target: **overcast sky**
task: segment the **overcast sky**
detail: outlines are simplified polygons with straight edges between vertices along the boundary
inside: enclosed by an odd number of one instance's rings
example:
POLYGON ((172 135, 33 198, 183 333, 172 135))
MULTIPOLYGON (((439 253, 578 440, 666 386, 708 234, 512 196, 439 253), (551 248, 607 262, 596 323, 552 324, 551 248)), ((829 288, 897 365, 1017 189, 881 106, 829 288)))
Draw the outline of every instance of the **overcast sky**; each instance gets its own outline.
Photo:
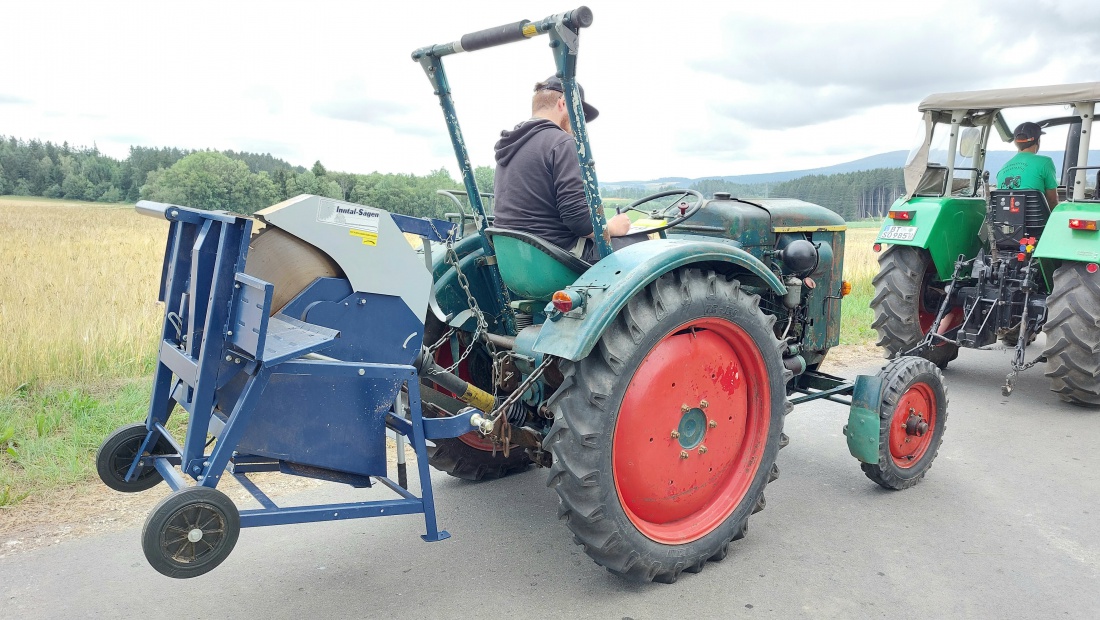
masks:
MULTIPOLYGON (((742 174, 814 167, 911 147, 920 99, 933 92, 1100 80, 1100 31, 1095 0, 1074 0, 726 2, 683 0, 656 2, 589 0, 596 22, 582 33, 578 77, 602 116, 589 127, 601 182, 742 174)), ((0 3, 0 134, 90 146, 122 158, 130 145, 262 151, 303 166, 320 159, 329 169, 363 173, 374 171, 422 174, 441 167, 457 171, 439 107, 426 77, 409 55, 417 47, 454 40, 464 33, 522 19, 536 20, 575 7, 560 0, 374 2, 296 2, 225 0, 218 2, 10 2, 0 3)), ((546 37, 444 59, 474 165, 493 165, 492 145, 501 130, 528 118, 531 86, 555 71, 546 37)))

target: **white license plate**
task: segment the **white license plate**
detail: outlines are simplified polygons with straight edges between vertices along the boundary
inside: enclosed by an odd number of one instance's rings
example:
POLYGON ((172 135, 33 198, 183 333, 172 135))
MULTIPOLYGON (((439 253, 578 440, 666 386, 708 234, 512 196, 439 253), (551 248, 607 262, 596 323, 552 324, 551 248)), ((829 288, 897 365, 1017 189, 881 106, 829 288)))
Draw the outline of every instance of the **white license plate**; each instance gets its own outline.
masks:
POLYGON ((885 227, 878 237, 882 240, 895 240, 910 241, 914 239, 917 232, 918 228, 914 226, 900 226, 893 225, 885 227))

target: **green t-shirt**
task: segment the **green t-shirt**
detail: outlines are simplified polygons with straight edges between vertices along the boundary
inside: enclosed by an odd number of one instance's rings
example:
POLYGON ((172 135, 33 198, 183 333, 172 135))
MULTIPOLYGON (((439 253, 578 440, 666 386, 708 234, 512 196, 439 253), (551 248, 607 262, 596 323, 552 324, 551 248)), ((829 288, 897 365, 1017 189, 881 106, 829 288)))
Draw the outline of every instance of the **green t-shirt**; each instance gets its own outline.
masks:
POLYGON ((1052 158, 1025 151, 1021 151, 1012 157, 999 171, 997 177, 997 189, 1019 189, 1043 191, 1056 188, 1058 183, 1052 158))

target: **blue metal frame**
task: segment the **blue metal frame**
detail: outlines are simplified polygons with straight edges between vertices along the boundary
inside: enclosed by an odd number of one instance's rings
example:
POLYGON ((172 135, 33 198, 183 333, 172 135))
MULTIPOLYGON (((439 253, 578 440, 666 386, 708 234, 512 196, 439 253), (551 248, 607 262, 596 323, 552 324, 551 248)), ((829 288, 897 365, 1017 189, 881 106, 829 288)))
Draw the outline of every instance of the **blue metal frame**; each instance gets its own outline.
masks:
MULTIPOLYGON (((411 364, 350 362, 324 357, 315 359, 301 357, 331 345, 338 331, 305 323, 284 315, 270 316, 273 285, 243 274, 251 228, 249 219, 175 206, 143 202, 138 212, 164 217, 171 222, 160 292, 166 307, 160 351, 146 424, 148 433, 125 479, 133 480, 140 466, 155 467, 174 492, 189 486, 188 476, 201 486, 215 488, 228 470, 255 498, 263 508, 240 512, 240 525, 246 527, 420 513, 425 518, 425 541, 440 541, 450 536, 437 526, 425 439, 455 437, 471 430, 472 411, 445 419, 423 419, 417 370, 411 364), (401 418, 394 402, 390 402, 386 425, 409 440, 417 456, 420 481, 419 497, 384 475, 369 476, 398 494, 398 499, 280 508, 247 477, 248 472, 280 470, 280 460, 236 452, 268 382, 280 375, 388 380, 407 389, 410 419, 401 418), (248 376, 235 402, 218 402, 219 409, 230 412, 223 418, 214 411, 215 391, 226 379, 219 376, 223 360, 234 360, 232 372, 248 376), (182 447, 165 427, 177 403, 190 413, 182 447), (142 457, 163 437, 176 453, 142 457), (218 438, 212 450, 206 452, 208 432, 218 438), (280 335, 277 339, 266 338, 273 331, 280 335)), ((414 222, 404 218, 402 229, 416 231, 431 239, 452 234, 445 222, 414 222)))

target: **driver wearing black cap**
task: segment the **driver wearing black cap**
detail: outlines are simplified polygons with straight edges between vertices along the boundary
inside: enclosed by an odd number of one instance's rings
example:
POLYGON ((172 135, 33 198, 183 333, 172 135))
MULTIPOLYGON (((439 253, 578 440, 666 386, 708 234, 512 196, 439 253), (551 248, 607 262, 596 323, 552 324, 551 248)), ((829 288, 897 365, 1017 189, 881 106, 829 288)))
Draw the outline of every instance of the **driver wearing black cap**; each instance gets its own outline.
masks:
POLYGON ((1008 190, 1016 189, 1044 191, 1049 206, 1052 210, 1058 203, 1057 188, 1058 183, 1054 165, 1051 158, 1037 154, 1041 135, 1045 133, 1038 124, 1031 122, 1023 122, 1014 131, 1014 140, 1019 152, 1010 159, 999 171, 997 177, 997 188, 1008 190))
MULTIPOLYGON (((502 131, 500 139, 495 146, 497 164, 494 181, 494 226, 531 233, 570 252, 591 263, 600 260, 593 241, 593 229, 562 85, 559 78, 552 76, 535 86, 532 102, 532 118, 519 124, 511 131, 502 131)), ((618 214, 606 223, 611 237, 622 237, 630 229, 630 219, 624 214, 618 214)), ((584 100, 584 92, 578 83, 586 123, 598 117, 598 110, 584 100)), ((613 239, 613 247, 621 247, 625 240, 613 239)))

